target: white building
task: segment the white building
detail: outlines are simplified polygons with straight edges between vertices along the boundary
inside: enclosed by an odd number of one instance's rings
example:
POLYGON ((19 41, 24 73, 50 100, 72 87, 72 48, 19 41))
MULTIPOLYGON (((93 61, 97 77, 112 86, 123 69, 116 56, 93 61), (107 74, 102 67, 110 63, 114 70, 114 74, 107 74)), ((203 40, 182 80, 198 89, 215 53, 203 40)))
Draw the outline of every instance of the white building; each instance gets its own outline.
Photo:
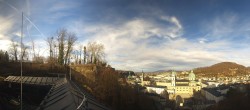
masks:
POLYGON ((144 86, 146 87, 148 92, 154 91, 155 92, 158 94, 161 94, 165 89, 166 91, 166 86, 144 86))
POLYGON ((196 79, 195 75, 192 70, 189 74, 188 80, 182 79, 180 80, 176 79, 176 72, 173 71, 171 75, 170 81, 160 82, 156 82, 156 85, 159 86, 167 86, 167 89, 168 93, 174 93, 172 94, 179 93, 188 94, 192 95, 194 90, 197 91, 199 91, 201 88, 201 82, 196 80, 194 79, 196 79))

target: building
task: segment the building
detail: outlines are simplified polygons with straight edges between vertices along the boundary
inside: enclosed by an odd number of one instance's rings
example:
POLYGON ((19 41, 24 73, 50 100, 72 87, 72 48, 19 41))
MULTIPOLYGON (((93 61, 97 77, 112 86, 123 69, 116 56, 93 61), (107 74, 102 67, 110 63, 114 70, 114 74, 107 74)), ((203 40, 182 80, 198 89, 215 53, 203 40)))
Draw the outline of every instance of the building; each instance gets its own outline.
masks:
POLYGON ((159 94, 163 93, 164 90, 166 90, 166 86, 144 86, 146 87, 148 92, 154 91, 155 93, 159 94))
POLYGON ((189 74, 188 79, 182 79, 180 80, 176 78, 176 72, 174 71, 172 71, 171 77, 171 81, 160 82, 156 82, 156 85, 159 86, 166 86, 167 88, 168 93, 173 94, 188 94, 192 95, 194 91, 200 91, 201 87, 201 82, 196 80, 194 79, 196 79, 195 75, 192 70, 189 74))
POLYGON ((216 102, 217 103, 225 98, 223 94, 224 93, 222 93, 216 88, 202 88, 201 91, 201 95, 202 93, 203 97, 204 95, 207 100, 212 100, 216 102))
POLYGON ((149 85, 150 85, 151 82, 149 81, 144 80, 144 72, 142 70, 141 83, 142 86, 149 85))

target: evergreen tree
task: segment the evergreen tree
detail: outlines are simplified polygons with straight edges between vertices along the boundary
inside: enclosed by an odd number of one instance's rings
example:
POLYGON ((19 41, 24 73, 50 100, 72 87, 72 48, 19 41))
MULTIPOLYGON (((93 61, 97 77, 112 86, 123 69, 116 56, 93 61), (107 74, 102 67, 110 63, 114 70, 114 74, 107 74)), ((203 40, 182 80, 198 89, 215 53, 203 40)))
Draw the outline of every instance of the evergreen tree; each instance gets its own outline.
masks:
POLYGON ((58 35, 60 36, 58 36, 59 50, 58 63, 61 65, 65 64, 64 63, 64 54, 65 56, 64 52, 65 38, 67 33, 66 29, 62 29, 58 31, 58 35))
POLYGON ((1 49, 0 51, 0 62, 3 62, 4 60, 4 53, 1 49))
POLYGON ((84 46, 84 64, 86 64, 86 54, 87 56, 86 50, 86 46, 84 46))
POLYGON ((9 62, 9 55, 7 51, 6 50, 4 57, 5 55, 5 61, 8 62, 9 62))

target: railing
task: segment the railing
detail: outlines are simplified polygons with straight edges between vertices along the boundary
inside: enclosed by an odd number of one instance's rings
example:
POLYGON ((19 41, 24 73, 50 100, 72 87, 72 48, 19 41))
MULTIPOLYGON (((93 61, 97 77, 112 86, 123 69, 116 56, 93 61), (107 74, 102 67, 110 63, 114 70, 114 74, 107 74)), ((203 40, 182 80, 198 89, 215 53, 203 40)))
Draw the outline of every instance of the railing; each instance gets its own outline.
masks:
POLYGON ((105 110, 109 110, 109 109, 101 104, 96 102, 95 100, 90 97, 89 97, 86 95, 84 93, 78 86, 77 84, 76 84, 72 81, 70 81, 73 86, 76 87, 77 90, 78 88, 77 92, 78 90, 77 94, 78 100, 79 98, 82 99, 81 103, 78 105, 76 110, 88 110, 89 108, 89 104, 93 105, 98 108, 105 110))
POLYGON ((84 102, 85 104, 84 108, 88 109, 86 108, 88 108, 87 99, 84 94, 84 97, 80 104, 77 108, 77 110, 80 110, 80 107, 81 109, 84 102))

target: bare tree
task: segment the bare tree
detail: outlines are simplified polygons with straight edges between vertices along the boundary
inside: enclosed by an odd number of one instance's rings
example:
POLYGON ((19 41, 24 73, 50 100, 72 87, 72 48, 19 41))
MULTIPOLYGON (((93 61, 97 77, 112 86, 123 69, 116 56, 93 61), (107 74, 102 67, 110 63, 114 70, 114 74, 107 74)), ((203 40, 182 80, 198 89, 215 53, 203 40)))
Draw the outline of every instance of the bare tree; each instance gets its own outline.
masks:
POLYGON ((64 60, 65 58, 65 64, 68 64, 69 55, 72 51, 73 50, 73 46, 77 39, 76 35, 73 33, 68 33, 67 36, 67 47, 66 54, 64 60))
POLYGON ((10 48, 9 50, 11 51, 9 51, 11 56, 13 57, 15 61, 18 61, 18 44, 19 43, 15 42, 12 38, 10 48))
POLYGON ((46 40, 45 40, 49 48, 49 56, 48 61, 49 63, 53 63, 53 64, 57 62, 57 60, 56 60, 58 56, 57 55, 56 51, 58 46, 57 45, 55 37, 51 36, 52 37, 47 37, 46 40))
POLYGON ((33 60, 36 56, 35 45, 35 41, 32 39, 31 38, 32 47, 31 45, 32 50, 32 54, 33 60))
POLYGON ((46 41, 49 48, 49 61, 55 61, 61 65, 65 65, 69 63, 70 55, 73 50, 73 47, 77 39, 76 35, 73 33, 68 32, 66 29, 59 29, 56 34, 54 38, 53 36, 47 38, 46 41))
POLYGON ((53 45, 54 41, 54 37, 53 36, 51 37, 47 37, 46 41, 49 47, 49 54, 50 52, 49 56, 50 60, 53 56, 53 50, 54 46, 53 45))
POLYGON ((89 42, 87 46, 88 49, 87 50, 90 55, 89 60, 90 62, 88 63, 95 63, 93 64, 103 63, 105 54, 104 53, 104 46, 103 44, 99 44, 96 42, 89 42))
POLYGON ((67 34, 67 30, 65 29, 62 29, 58 30, 57 34, 58 48, 59 53, 57 54, 59 54, 58 57, 58 63, 61 65, 65 64, 64 63, 64 58, 65 52, 64 54, 65 43, 65 39, 67 34))
POLYGON ((23 60, 26 56, 27 59, 28 52, 27 51, 29 47, 25 45, 24 46, 23 42, 21 47, 22 47, 21 57, 20 55, 21 58, 19 58, 23 60))
POLYGON ((79 52, 80 56, 79 60, 79 64, 82 64, 82 55, 83 45, 80 45, 79 48, 79 52))

